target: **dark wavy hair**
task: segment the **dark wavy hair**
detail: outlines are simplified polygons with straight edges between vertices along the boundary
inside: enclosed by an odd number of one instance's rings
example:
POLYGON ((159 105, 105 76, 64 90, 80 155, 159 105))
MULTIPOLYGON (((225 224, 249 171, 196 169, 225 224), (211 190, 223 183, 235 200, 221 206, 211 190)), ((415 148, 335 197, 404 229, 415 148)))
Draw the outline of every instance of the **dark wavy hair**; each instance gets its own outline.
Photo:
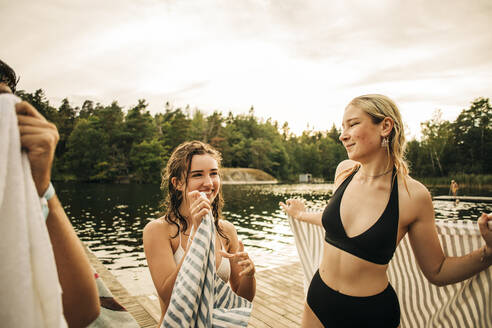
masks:
POLYGON ((7 84, 7 85, 12 91, 12 93, 15 93, 17 83, 18 83, 19 79, 16 75, 15 71, 9 66, 4 62, 0 59, 0 82, 7 84))
MULTIPOLYGON (((162 174, 161 189, 167 190, 167 195, 165 201, 160 205, 164 210, 165 219, 168 223, 176 225, 178 229, 177 233, 172 238, 177 237, 182 229, 186 231, 188 227, 186 219, 180 214, 179 209, 183 201, 183 194, 181 190, 176 189, 171 180, 175 178, 179 181, 184 182, 185 191, 187 187, 189 173, 192 159, 194 155, 202 155, 207 154, 213 157, 217 162, 220 168, 222 158, 220 153, 211 146, 200 141, 191 141, 180 144, 172 153, 162 174)), ((222 210, 224 203, 221 187, 212 204, 212 214, 214 218, 214 223, 217 230, 222 237, 228 240, 219 226, 218 222, 222 217, 222 210)))

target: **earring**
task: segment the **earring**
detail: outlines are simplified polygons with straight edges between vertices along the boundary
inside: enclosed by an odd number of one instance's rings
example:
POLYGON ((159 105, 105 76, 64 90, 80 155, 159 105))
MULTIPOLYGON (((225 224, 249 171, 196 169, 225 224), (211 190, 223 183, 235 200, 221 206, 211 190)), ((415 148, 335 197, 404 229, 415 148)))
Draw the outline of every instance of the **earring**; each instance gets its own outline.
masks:
POLYGON ((381 142, 381 147, 384 148, 388 147, 389 141, 388 137, 384 137, 381 142))

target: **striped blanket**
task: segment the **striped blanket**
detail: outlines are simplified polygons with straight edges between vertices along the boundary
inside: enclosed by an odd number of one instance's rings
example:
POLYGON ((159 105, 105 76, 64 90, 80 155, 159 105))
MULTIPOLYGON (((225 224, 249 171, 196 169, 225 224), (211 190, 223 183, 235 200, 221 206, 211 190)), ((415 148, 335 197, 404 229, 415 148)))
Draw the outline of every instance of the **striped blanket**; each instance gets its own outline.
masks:
POLYGON ((190 249, 187 254, 174 284, 172 296, 161 327, 247 327, 252 308, 252 303, 234 293, 227 283, 216 275, 215 260, 215 228, 212 217, 209 213, 202 221, 196 233, 190 249))
MULTIPOLYGON (((389 280, 398 294, 401 310, 401 327, 488 327, 492 327, 492 267, 471 278, 462 282, 442 287, 433 285, 424 277, 417 264, 407 235, 399 245, 389 265, 388 272, 389 280)), ((324 235, 322 227, 293 219, 289 217, 289 222, 295 238, 296 245, 305 277, 305 292, 312 277, 319 266, 323 248, 324 235)), ((468 220, 453 221, 449 220, 436 220, 438 234, 445 254, 449 256, 460 256, 480 247, 483 243, 476 222, 468 220)))

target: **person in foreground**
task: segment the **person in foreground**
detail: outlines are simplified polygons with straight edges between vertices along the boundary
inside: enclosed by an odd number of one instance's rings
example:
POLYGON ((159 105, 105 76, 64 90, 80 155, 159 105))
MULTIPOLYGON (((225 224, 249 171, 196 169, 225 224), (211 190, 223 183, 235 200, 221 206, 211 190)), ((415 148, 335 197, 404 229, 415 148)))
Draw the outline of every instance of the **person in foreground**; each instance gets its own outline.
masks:
POLYGON ((176 278, 199 225, 207 213, 212 212, 217 233, 215 238, 218 251, 215 255, 216 259, 216 273, 224 282, 229 282, 232 289, 236 294, 250 301, 254 298, 256 289, 255 270, 254 264, 245 251, 242 242, 238 240, 237 232, 233 224, 222 219, 221 213, 223 205, 219 168, 221 160, 220 154, 209 145, 198 141, 191 141, 179 145, 173 152, 167 164, 162 180, 162 187, 167 189, 167 198, 164 204, 166 211, 164 216, 147 224, 143 232, 144 249, 150 272, 159 297, 162 312, 160 326, 168 307, 176 278), (199 194, 204 193, 205 197, 199 194))
MULTIPOLYGON (((59 139, 59 135, 56 126, 48 121, 28 102, 23 101, 15 104, 20 136, 21 146, 27 153, 36 190, 40 198, 50 195, 47 204, 48 213, 46 219, 46 224, 54 255, 58 277, 62 290, 62 301, 64 317, 69 327, 85 327, 98 317, 100 309, 99 297, 93 272, 84 250, 50 182, 51 178, 51 169, 54 157, 55 149, 59 139)), ((0 60, 0 94, 14 94, 17 82, 14 71, 0 60)))
POLYGON ((352 100, 345 109, 342 125, 343 129, 340 139, 347 151, 349 159, 341 162, 336 169, 334 186, 335 191, 323 213, 307 212, 302 202, 294 198, 279 204, 292 218, 323 226, 325 231, 325 241, 320 267, 312 279, 308 292, 302 320, 302 327, 373 327, 398 327, 400 322, 400 308, 396 293, 388 281, 387 268, 399 242, 408 233, 414 254, 424 275, 431 283, 441 286, 462 281, 489 267, 492 262, 492 232, 487 225, 492 218, 492 214, 482 214, 478 221, 479 228, 485 243, 481 248, 461 257, 448 257, 444 255, 436 230, 431 195, 425 186, 409 176, 407 164, 404 159, 405 143, 403 124, 398 108, 392 100, 384 95, 363 95, 352 100))

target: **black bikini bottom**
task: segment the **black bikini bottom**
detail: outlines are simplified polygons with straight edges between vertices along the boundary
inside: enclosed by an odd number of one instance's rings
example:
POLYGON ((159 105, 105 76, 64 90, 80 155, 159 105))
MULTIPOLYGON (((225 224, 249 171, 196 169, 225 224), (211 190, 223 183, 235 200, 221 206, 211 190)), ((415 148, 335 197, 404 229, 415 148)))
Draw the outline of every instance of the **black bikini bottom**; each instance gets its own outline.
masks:
POLYGON ((375 295, 365 297, 351 296, 339 293, 325 284, 321 278, 318 270, 315 274, 310 284, 307 296, 307 303, 318 318, 325 327, 366 327, 393 328, 398 327, 400 320, 400 309, 397 295, 392 287, 388 282, 388 287, 380 293, 375 295))

